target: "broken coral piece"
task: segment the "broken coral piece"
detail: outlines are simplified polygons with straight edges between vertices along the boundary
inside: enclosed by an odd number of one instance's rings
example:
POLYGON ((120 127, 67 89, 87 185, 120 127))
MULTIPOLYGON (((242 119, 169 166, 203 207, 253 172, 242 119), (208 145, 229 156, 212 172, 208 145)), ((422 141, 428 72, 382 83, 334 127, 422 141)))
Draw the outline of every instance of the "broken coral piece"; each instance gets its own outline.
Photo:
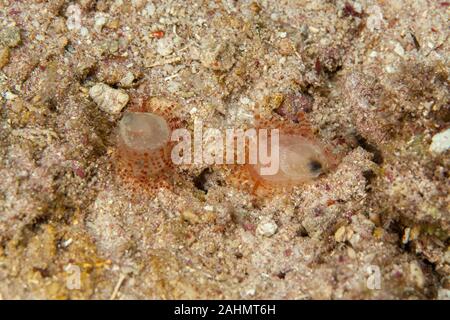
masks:
POLYGON ((111 114, 116 114, 120 113, 125 106, 129 102, 129 97, 123 90, 117 89, 112 88, 107 85, 102 83, 98 83, 92 87, 89 91, 89 95, 98 106, 102 110, 111 114))

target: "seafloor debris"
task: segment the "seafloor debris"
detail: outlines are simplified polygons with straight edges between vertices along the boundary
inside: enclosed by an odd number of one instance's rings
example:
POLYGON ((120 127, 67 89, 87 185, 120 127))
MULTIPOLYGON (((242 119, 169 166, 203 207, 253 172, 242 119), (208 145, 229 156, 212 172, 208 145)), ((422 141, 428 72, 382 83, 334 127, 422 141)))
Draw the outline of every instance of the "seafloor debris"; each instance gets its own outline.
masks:
POLYGON ((128 103, 129 97, 125 92, 119 89, 114 89, 103 83, 98 83, 89 89, 89 94, 94 101, 103 111, 113 114, 118 114, 125 106, 128 103))
POLYGON ((258 233, 259 234, 268 237, 270 237, 276 233, 278 227, 277 227, 276 223, 272 220, 262 220, 258 225, 256 230, 258 233))
POLYGON ((9 47, 0 47, 0 69, 4 67, 9 61, 10 55, 10 51, 9 47))
POLYGON ((204 48, 202 48, 201 61, 204 66, 213 70, 223 71, 227 71, 232 67, 235 62, 234 55, 235 51, 235 47, 229 41, 225 41, 222 43, 218 43, 214 39, 210 37, 209 40, 204 42, 204 48))
POLYGON ((430 151, 436 153, 442 153, 450 149, 450 129, 448 129, 444 131, 437 134, 433 136, 431 145, 430 146, 430 151))
POLYGON ((21 42, 21 37, 20 30, 18 27, 14 26, 10 26, 5 28, 0 31, 0 44, 12 48, 18 46, 21 42))

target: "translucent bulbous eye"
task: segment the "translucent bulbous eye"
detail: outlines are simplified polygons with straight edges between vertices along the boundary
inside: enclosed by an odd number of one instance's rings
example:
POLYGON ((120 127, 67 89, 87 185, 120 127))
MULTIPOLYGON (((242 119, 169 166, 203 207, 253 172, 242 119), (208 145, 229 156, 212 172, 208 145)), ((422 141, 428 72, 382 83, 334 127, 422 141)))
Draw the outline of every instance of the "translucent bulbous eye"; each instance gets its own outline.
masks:
POLYGON ((168 142, 170 138, 170 130, 165 119, 157 115, 151 113, 137 112, 126 112, 124 115, 119 124, 119 133, 120 137, 126 145, 127 147, 141 151, 146 149, 151 150, 159 148, 168 142))

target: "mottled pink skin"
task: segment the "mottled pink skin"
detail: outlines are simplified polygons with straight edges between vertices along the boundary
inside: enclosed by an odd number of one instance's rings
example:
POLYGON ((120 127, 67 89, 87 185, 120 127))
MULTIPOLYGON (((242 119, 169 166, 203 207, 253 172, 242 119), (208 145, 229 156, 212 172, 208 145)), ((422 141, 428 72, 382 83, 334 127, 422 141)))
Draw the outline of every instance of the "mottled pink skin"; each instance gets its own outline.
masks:
POLYGON ((163 118, 154 114, 142 112, 129 112, 124 115, 119 125, 117 141, 117 162, 118 172, 121 177, 126 180, 130 178, 139 184, 146 185, 152 185, 163 172, 167 168, 171 166, 170 157, 170 129, 163 118))
POLYGON ((279 169, 277 173, 273 175, 264 175, 260 173, 261 166, 260 162, 254 165, 248 165, 249 170, 255 179, 264 183, 276 186, 288 186, 306 183, 315 179, 328 170, 332 166, 332 162, 324 148, 316 141, 299 135, 291 134, 281 134, 279 142, 279 169))
POLYGON ((116 172, 122 183, 138 194, 144 193, 152 195, 160 188, 166 188, 171 189, 176 176, 171 158, 171 154, 174 144, 170 139, 171 132, 181 126, 180 107, 177 102, 161 97, 154 97, 140 96, 131 101, 130 106, 119 124, 116 134, 115 162, 116 172))

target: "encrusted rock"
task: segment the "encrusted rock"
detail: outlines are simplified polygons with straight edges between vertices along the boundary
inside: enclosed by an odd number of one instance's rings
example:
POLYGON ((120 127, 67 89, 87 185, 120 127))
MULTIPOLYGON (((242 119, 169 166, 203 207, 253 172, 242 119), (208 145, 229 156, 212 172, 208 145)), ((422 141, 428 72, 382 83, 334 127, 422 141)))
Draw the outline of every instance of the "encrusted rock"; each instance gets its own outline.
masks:
POLYGON ((17 46, 21 43, 21 39, 20 30, 19 28, 15 26, 10 26, 12 27, 7 27, 4 29, 0 31, 0 44, 2 44, 5 46, 12 48, 17 46))
POLYGON ((217 43, 217 41, 206 41, 203 45, 203 50, 200 59, 202 64, 207 68, 218 71, 229 71, 236 61, 234 57, 235 51, 235 47, 231 44, 229 42, 217 43))
POLYGON ((187 221, 192 224, 196 224, 200 222, 200 220, 198 216, 191 210, 188 209, 184 211, 183 210, 182 215, 183 219, 187 221))
POLYGON ((7 47, 0 47, 0 68, 2 68, 9 62, 10 52, 9 48, 7 47))
POLYGON ((346 233, 346 229, 345 226, 342 226, 336 231, 334 237, 336 242, 341 242, 345 241, 346 237, 345 238, 346 233))
POLYGON ((129 71, 124 76, 120 81, 119 83, 121 87, 128 88, 132 86, 135 79, 134 75, 133 73, 129 71))
POLYGON ((93 86, 89 91, 89 95, 98 106, 104 111, 113 114, 119 114, 128 102, 129 96, 125 92, 119 89, 114 89, 103 83, 100 83, 93 86))
POLYGON ((354 233, 354 231, 348 226, 342 226, 335 232, 334 237, 336 242, 343 242, 348 241, 351 243, 350 244, 359 242, 359 235, 354 233))

